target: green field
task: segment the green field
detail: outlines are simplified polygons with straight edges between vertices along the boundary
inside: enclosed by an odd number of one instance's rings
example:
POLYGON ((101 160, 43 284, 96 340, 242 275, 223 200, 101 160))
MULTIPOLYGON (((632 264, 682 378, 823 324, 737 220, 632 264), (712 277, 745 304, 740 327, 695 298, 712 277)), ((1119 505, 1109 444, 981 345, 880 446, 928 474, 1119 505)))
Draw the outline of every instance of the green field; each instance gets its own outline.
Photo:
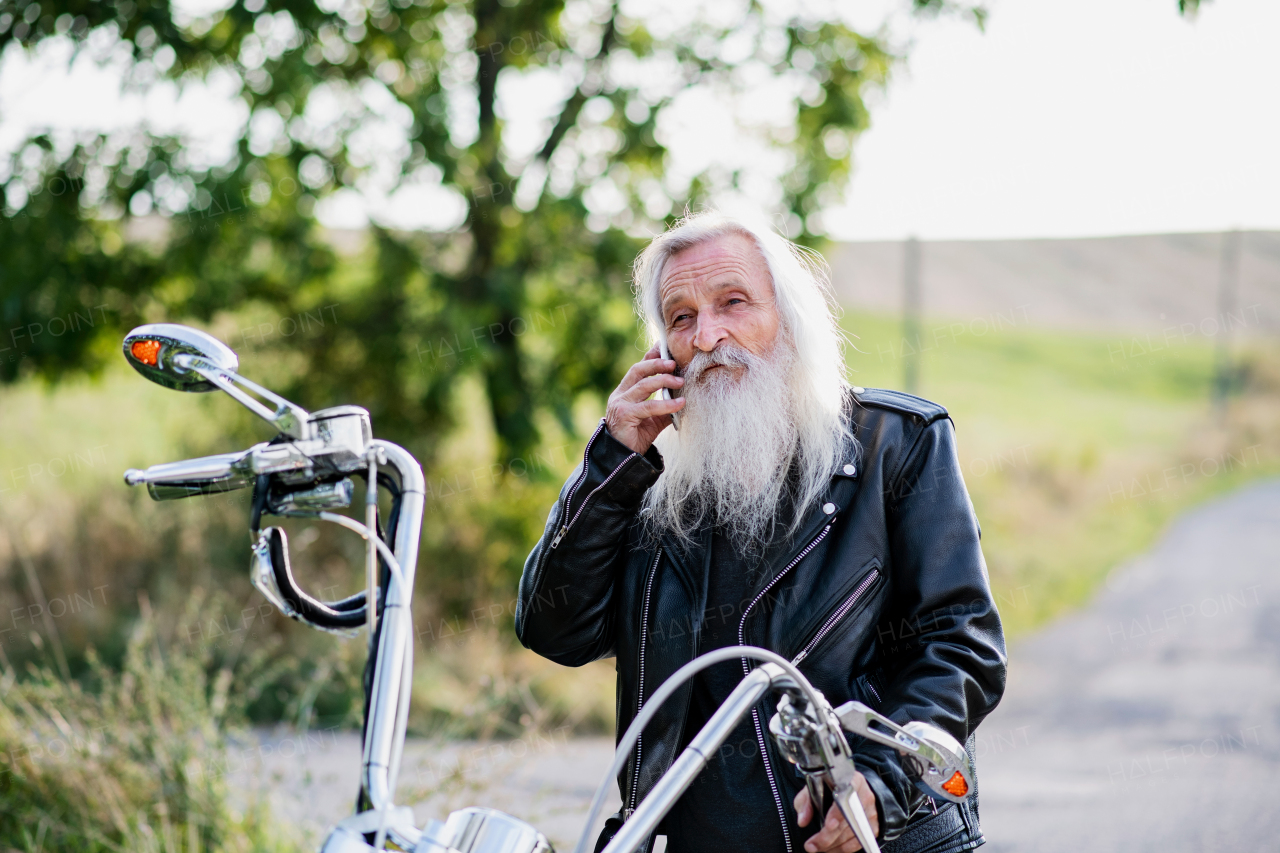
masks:
POLYGON ((938 320, 922 322, 919 348, 905 343, 901 322, 878 316, 850 312, 844 326, 853 335, 849 361, 856 384, 874 387, 902 388, 906 358, 918 360, 918 394, 945 405, 955 421, 962 465, 984 535, 984 549, 1008 631, 1015 636, 1086 600, 1113 567, 1148 546, 1177 511, 1240 483, 1280 471, 1280 397, 1277 350, 1257 343, 1239 348, 1237 393, 1221 413, 1211 402, 1214 353, 1211 340, 1141 335, 1090 335, 1027 328, 1013 312, 957 322, 938 320))

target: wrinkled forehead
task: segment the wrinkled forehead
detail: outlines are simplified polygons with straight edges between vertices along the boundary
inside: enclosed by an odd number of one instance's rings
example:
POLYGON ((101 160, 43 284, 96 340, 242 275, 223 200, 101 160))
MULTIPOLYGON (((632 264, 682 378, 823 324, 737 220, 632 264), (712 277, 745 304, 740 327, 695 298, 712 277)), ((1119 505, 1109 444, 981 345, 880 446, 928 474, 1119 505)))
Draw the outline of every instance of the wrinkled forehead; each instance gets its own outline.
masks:
POLYGON ((753 238, 738 231, 714 236, 672 254, 663 266, 658 289, 659 302, 662 306, 670 299, 691 288, 701 286, 722 287, 741 286, 765 296, 772 291, 772 278, 765 257, 753 238))

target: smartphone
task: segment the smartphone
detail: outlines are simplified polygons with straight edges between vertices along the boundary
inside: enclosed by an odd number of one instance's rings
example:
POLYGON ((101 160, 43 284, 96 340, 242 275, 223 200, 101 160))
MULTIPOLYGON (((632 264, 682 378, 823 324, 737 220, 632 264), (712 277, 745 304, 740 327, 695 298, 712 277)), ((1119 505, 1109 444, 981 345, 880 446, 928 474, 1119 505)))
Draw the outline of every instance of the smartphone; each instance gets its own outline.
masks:
MULTIPOLYGON (((671 358, 664 338, 660 343, 660 354, 663 359, 668 360, 672 359, 671 358)), ((676 398, 672 393, 670 388, 665 387, 661 389, 661 397, 666 400, 672 400, 676 398)), ((680 416, 679 411, 671 414, 673 426, 677 431, 679 430, 680 416)))

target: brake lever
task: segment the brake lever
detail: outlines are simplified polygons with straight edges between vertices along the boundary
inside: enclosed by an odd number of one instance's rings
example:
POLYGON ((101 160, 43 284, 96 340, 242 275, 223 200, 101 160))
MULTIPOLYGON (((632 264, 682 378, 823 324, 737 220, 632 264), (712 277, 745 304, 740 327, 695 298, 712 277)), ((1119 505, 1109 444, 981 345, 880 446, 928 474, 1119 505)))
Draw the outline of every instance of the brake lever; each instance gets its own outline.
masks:
MULTIPOLYGON (((862 846, 865 853, 880 853, 875 834, 870 825, 868 817, 857 796, 857 792, 851 773, 849 780, 832 791, 834 800, 862 846)), ((852 772, 854 764, 850 758, 845 764, 852 772)))
POLYGON ((879 848, 867 815, 858 798, 855 783, 857 772, 851 752, 835 713, 823 699, 822 708, 815 708, 800 691, 785 691, 769 724, 770 732, 786 758, 796 766, 804 776, 816 820, 822 822, 823 792, 825 787, 830 787, 834 800, 866 853, 879 853, 879 848))
POLYGON ((818 774, 810 774, 806 773, 804 776, 806 787, 809 795, 810 801, 814 805, 815 814, 821 811, 821 808, 824 802, 824 795, 826 786, 822 775, 818 774))

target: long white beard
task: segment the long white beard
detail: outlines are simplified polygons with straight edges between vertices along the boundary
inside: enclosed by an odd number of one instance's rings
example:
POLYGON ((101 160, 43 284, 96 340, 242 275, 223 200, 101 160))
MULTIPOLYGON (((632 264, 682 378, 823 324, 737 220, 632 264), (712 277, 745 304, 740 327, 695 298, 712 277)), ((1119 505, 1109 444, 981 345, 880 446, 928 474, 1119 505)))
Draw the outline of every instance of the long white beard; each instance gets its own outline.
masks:
MULTIPOLYGON (((772 538, 778 524, 788 521, 777 517, 788 487, 788 474, 801 451, 801 431, 798 424, 794 375, 797 363, 793 346, 783 337, 767 357, 759 357, 732 343, 723 344, 711 353, 697 352, 685 371, 684 404, 679 431, 666 430, 656 442, 664 460, 664 472, 647 493, 642 507, 655 531, 667 531, 686 544, 708 521, 723 526, 740 553, 759 552, 772 538), (712 365, 730 365, 711 371, 712 365)), ((828 463, 821 475, 829 477, 828 463)))

